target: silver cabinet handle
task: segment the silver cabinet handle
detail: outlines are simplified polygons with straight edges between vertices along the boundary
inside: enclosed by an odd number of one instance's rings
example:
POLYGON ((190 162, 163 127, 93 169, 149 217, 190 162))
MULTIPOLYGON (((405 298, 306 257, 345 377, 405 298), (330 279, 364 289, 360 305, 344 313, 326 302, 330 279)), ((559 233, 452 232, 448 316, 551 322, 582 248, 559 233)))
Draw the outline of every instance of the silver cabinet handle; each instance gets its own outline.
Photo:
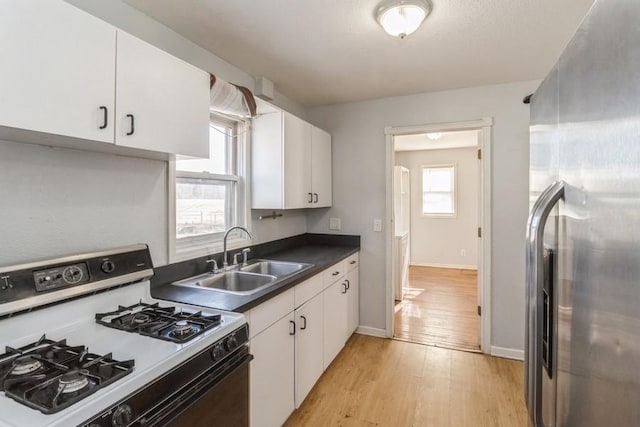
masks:
POLYGON ((341 293, 344 294, 346 294, 348 289, 348 285, 347 284, 343 282, 342 284, 344 289, 343 290, 341 293))
POLYGON ((538 349, 542 345, 541 341, 543 326, 543 314, 544 304, 542 291, 544 276, 544 247, 543 242, 545 225, 551 211, 558 201, 564 197, 566 184, 562 181, 556 181, 544 190, 533 206, 527 222, 526 247, 526 271, 527 289, 526 293, 527 309, 525 335, 525 397, 529 411, 534 419, 534 423, 541 419, 541 400, 542 392, 541 387, 542 363, 540 359, 541 353, 538 349))
POLYGON ((310 192, 308 193, 309 197, 308 203, 313 203, 313 193, 310 192))
POLYGON ((353 265, 357 263, 355 262, 357 261, 353 260, 348 264, 353 265))
POLYGON ((314 197, 314 202, 312 203, 318 203, 319 198, 318 193, 313 193, 314 197))
POLYGON ((336 272, 332 273, 332 276, 336 276, 340 274, 340 272, 338 271, 334 271, 336 272))
POLYGON ((347 284, 346 288, 347 290, 350 289, 350 282, 347 278, 345 281, 346 281, 346 286, 347 284))
POLYGON ((300 330, 305 330, 307 327, 307 320, 305 316, 300 316, 301 320, 302 318, 303 324, 300 328, 300 330))

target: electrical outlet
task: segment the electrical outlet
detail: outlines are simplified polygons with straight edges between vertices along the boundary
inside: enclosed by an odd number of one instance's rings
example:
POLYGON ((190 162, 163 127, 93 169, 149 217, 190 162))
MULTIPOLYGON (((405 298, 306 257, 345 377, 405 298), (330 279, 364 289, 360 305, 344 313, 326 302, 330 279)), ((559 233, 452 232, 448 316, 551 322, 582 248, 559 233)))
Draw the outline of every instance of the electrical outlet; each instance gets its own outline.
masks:
POLYGON ((376 232, 381 232, 382 230, 382 220, 378 218, 375 218, 374 221, 373 226, 373 230, 376 232))
POLYGON ((465 249, 461 249, 460 251, 460 255, 463 257, 466 257, 466 251, 465 249))
POLYGON ((329 229, 332 230, 341 230, 341 219, 339 218, 330 218, 329 221, 329 229))

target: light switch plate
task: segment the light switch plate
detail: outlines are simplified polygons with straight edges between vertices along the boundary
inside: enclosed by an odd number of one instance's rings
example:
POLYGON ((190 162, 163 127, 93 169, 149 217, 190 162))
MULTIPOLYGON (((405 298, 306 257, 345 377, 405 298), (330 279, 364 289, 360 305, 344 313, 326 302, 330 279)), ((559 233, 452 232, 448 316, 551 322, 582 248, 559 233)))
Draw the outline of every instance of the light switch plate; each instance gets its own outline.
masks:
POLYGON ((341 230, 341 219, 339 218, 330 218, 329 221, 329 229, 332 230, 341 230))
POLYGON ((373 230, 377 232, 381 232, 382 230, 382 220, 378 218, 375 218, 374 221, 373 226, 373 230))

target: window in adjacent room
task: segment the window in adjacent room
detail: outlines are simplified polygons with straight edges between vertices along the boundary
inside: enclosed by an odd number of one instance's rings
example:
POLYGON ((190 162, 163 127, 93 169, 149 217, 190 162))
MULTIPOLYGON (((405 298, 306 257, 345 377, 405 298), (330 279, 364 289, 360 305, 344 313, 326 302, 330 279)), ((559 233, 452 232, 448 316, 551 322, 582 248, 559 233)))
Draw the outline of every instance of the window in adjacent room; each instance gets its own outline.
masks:
POLYGON ((435 165, 431 166, 422 166, 422 213, 424 216, 445 217, 454 217, 456 214, 456 165, 435 165))
MULTIPOLYGON (((196 159, 180 158, 172 162, 174 193, 172 197, 174 205, 171 210, 172 217, 170 234, 172 242, 171 261, 178 260, 220 251, 224 232, 230 227, 238 225, 246 227, 248 217, 245 185, 247 124, 241 120, 235 120, 216 115, 211 115, 209 136, 210 154, 209 159, 196 159)), ((245 235, 229 236, 230 247, 247 242, 245 235)))

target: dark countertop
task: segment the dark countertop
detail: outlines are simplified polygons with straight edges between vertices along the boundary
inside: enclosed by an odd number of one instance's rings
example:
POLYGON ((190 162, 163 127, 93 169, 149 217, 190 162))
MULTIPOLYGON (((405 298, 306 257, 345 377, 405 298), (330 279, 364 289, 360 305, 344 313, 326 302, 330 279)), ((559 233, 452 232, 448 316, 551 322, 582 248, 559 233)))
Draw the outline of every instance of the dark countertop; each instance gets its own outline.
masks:
MULTIPOLYGON (((334 264, 359 251, 359 245, 345 244, 334 245, 323 242, 319 244, 308 242, 295 247, 286 248, 258 257, 276 260, 315 264, 314 267, 299 273, 281 282, 277 285, 251 295, 239 295, 198 288, 174 285, 167 283, 152 285, 151 293, 154 298, 224 310, 240 312, 245 312, 267 300, 287 290, 324 270, 334 264)), ((193 276, 192 272, 185 271, 183 278, 193 276)), ((174 281, 179 280, 174 273, 174 281)))

